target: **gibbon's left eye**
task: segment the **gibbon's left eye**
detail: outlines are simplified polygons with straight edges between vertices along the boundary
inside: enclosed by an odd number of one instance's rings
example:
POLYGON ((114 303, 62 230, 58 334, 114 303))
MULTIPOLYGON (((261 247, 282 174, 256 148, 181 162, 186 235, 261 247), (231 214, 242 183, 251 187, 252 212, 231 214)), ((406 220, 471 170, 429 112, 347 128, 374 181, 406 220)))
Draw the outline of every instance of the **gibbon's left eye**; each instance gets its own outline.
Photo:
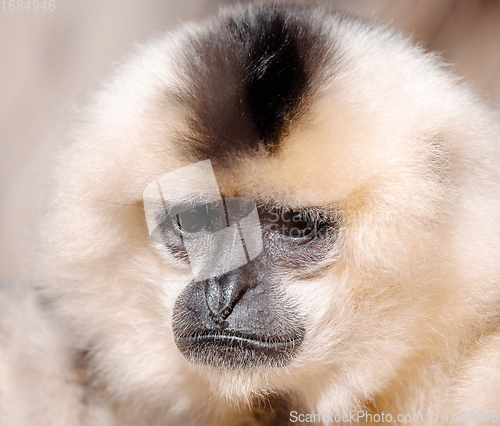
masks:
POLYGON ((226 223, 225 216, 222 203, 216 202, 212 203, 204 204, 187 209, 175 214, 170 215, 172 224, 176 233, 187 234, 193 234, 201 232, 214 232, 224 227, 226 223))
POLYGON ((178 230, 184 233, 194 233, 208 230, 211 226, 211 218, 206 207, 207 206, 200 206, 184 212, 180 214, 176 215, 175 222, 176 227, 177 226, 178 230))
POLYGON ((261 212, 259 215, 264 226, 266 226, 270 231, 278 233, 285 237, 298 242, 306 242, 316 237, 325 225, 324 222, 313 218, 305 211, 291 210, 285 210, 271 209, 273 210, 261 212))

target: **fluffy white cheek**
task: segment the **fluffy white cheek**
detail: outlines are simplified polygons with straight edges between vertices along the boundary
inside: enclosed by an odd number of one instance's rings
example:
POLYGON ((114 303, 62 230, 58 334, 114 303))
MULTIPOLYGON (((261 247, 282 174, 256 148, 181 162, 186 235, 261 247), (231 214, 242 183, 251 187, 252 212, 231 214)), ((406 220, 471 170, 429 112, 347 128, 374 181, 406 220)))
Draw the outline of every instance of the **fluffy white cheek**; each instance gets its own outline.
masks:
MULTIPOLYGON (((94 364, 102 374, 111 377, 108 381, 110 389, 115 394, 125 396, 124 392, 135 395, 140 398, 174 398, 180 406, 183 399, 190 400, 192 396, 186 393, 186 389, 194 388, 189 384, 200 380, 190 373, 188 363, 177 349, 172 332, 172 311, 177 296, 192 279, 187 274, 161 264, 151 257, 142 257, 134 270, 135 280, 115 277, 115 283, 103 282, 98 286, 99 297, 95 296, 87 304, 87 314, 81 327, 85 327, 91 335, 91 341, 99 341, 98 345, 94 345, 94 364), (102 294, 105 288, 108 293, 105 298, 102 294)), ((202 394, 204 387, 197 386, 202 394)))
POLYGON ((299 281, 287 284, 286 291, 290 298, 295 301, 306 323, 306 335, 302 349, 295 362, 290 365, 289 372, 294 378, 294 390, 306 400, 318 401, 327 396, 335 400, 354 403, 359 396, 370 392, 391 376, 400 364, 409 350, 408 337, 412 331, 411 321, 406 321, 404 315, 408 308, 404 301, 404 291, 390 290, 391 294, 384 294, 383 285, 392 288, 387 282, 382 283, 372 277, 364 277, 359 274, 350 274, 345 271, 309 281, 299 281))
POLYGON ((342 353, 347 343, 353 341, 355 330, 355 308, 352 298, 352 288, 349 288, 347 280, 343 279, 337 275, 332 274, 311 281, 297 281, 286 285, 286 293, 295 303, 305 323, 306 329, 306 335, 301 352, 298 356, 298 369, 302 370, 303 366, 307 366, 307 374, 315 370, 315 366, 321 366, 320 371, 324 371, 324 367, 329 364, 333 365, 342 363, 342 353))

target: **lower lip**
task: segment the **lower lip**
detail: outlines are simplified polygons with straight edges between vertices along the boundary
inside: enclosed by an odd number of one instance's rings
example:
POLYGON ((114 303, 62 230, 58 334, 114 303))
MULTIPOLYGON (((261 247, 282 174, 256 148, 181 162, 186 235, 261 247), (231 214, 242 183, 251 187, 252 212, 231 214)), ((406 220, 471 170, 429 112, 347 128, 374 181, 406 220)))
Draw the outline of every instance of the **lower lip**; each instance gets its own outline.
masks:
POLYGON ((191 337, 186 337, 179 339, 181 344, 194 345, 217 344, 235 347, 245 349, 263 350, 284 351, 286 352, 294 348, 298 342, 296 340, 292 340, 281 342, 264 341, 248 337, 230 335, 218 334, 207 334, 191 337))

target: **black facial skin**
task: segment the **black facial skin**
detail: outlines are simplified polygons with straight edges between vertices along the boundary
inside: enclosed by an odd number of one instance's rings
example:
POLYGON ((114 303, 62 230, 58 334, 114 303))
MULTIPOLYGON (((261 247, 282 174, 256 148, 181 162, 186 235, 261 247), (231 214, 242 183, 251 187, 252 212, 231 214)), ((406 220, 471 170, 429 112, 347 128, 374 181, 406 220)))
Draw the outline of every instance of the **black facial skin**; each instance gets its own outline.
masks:
MULTIPOLYGON (((322 260, 332 245, 337 233, 336 225, 325 218, 315 217, 306 211, 278 210, 267 207, 259 209, 263 241, 263 251, 257 258, 237 269, 220 276, 201 281, 192 281, 179 296, 175 304, 173 316, 173 329, 177 347, 189 361, 226 368, 246 368, 266 365, 277 367, 290 363, 298 352, 305 335, 303 321, 293 304, 286 300, 278 284, 278 277, 296 269, 301 271, 322 260)), ((170 241, 177 239, 177 243, 168 247, 178 251, 182 243, 181 234, 190 230, 211 229, 213 226, 203 208, 197 208, 187 213, 189 230, 184 231, 177 220, 164 220, 163 234, 168 236, 170 241)))

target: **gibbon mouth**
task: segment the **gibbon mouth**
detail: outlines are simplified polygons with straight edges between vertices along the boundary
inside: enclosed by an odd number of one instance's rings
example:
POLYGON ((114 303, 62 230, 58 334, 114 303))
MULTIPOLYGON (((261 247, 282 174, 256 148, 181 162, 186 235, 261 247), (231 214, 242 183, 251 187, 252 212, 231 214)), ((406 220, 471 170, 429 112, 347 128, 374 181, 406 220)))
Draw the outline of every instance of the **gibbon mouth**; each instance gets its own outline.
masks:
POLYGON ((240 334, 216 333, 206 333, 193 336, 179 338, 179 343, 190 345, 218 344, 243 349, 260 350, 285 351, 293 350, 296 346, 302 342, 302 338, 294 338, 286 340, 260 339, 253 336, 247 336, 240 334))
POLYGON ((296 314, 294 307, 284 304, 280 310, 275 309, 276 302, 281 300, 281 295, 273 286, 260 283, 249 285, 250 273, 245 268, 255 267, 251 262, 235 271, 217 278, 208 289, 205 281, 193 281, 183 290, 176 300, 172 316, 172 330, 177 348, 189 362, 227 369, 241 369, 266 366, 279 367, 291 363, 301 348, 306 333, 301 317, 296 314), (238 287, 239 283, 243 289, 239 294, 230 290, 238 287), (223 304, 222 314, 217 312, 223 304))
POLYGON ((268 365, 281 366, 288 364, 294 357, 303 340, 303 335, 298 335, 287 339, 267 337, 259 337, 237 333, 226 333, 218 331, 212 331, 194 335, 178 337, 176 343, 180 351, 191 361, 210 365, 237 368, 268 365))

